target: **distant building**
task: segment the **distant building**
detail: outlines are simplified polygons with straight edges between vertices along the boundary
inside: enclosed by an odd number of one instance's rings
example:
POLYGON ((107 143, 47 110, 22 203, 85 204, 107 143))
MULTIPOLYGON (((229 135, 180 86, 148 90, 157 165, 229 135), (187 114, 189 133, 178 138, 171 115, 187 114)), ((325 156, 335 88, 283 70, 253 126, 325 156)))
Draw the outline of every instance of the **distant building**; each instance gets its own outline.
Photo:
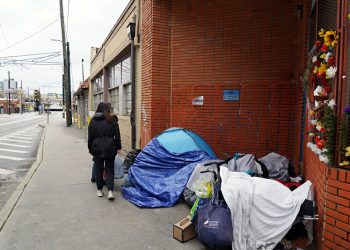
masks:
MULTIPOLYGON (((2 83, 2 88, 1 88, 1 84, 0 86, 0 90, 2 89, 4 91, 7 91, 9 87, 8 81, 9 83, 8 79, 4 79, 4 81, 2 83)), ((13 90, 18 88, 18 84, 12 77, 10 80, 10 89, 12 89, 13 90)))

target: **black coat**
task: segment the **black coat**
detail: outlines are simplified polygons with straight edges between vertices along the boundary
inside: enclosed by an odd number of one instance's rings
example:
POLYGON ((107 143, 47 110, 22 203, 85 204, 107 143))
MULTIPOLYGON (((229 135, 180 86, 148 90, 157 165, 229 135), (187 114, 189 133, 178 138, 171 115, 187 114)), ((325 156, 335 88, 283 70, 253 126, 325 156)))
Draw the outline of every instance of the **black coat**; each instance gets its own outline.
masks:
POLYGON ((121 149, 121 144, 119 126, 117 120, 113 118, 113 121, 109 122, 104 116, 103 113, 96 113, 90 122, 88 129, 88 147, 89 151, 94 157, 106 159, 116 157, 117 151, 121 149))

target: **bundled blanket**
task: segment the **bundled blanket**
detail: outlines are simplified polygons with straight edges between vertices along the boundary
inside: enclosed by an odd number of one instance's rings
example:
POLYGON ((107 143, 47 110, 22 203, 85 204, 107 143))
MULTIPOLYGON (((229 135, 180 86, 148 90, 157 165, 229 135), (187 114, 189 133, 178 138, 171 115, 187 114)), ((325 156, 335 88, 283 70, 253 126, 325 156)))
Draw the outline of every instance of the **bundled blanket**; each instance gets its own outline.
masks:
POLYGON ((221 189, 226 202, 231 210, 232 223, 233 227, 233 236, 232 249, 237 250, 257 250, 255 249, 266 250, 273 249, 282 239, 287 233, 291 227, 297 216, 301 205, 304 201, 312 192, 312 184, 308 181, 295 190, 291 191, 279 182, 273 180, 256 177, 252 177, 246 173, 236 172, 232 172, 223 166, 220 170, 220 175, 222 179, 222 185, 221 189))

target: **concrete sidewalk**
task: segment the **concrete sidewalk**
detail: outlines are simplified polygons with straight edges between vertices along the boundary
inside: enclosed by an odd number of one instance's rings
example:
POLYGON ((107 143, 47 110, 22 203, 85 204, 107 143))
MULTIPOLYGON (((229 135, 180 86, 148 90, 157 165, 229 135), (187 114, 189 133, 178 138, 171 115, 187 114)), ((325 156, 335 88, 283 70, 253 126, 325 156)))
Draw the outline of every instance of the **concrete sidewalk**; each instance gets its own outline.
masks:
POLYGON ((121 181, 116 181, 115 192, 116 201, 110 202, 104 197, 99 199, 96 195, 96 186, 90 182, 91 172, 91 157, 87 151, 86 130, 65 127, 65 120, 58 116, 51 118, 44 134, 43 143, 39 150, 38 159, 0 214, 0 250, 27 249, 129 249, 206 249, 196 238, 186 243, 181 243, 172 238, 172 225, 187 215, 190 210, 185 204, 181 203, 172 208, 154 209, 140 209, 122 198, 120 192, 121 181))

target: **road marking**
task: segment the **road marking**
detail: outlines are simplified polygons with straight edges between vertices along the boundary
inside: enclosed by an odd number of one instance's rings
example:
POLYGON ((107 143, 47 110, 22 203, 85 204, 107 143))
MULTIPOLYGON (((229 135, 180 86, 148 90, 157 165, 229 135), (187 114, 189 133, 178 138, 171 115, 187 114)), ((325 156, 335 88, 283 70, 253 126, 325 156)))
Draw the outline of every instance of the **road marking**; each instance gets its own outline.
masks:
POLYGON ((24 133, 28 132, 32 129, 34 129, 32 128, 37 126, 38 125, 34 125, 34 126, 21 130, 18 131, 7 135, 2 137, 0 137, 0 139, 2 139, 10 137, 13 135, 15 135, 19 133, 23 133, 24 131, 24 133))
POLYGON ((14 174, 17 172, 9 170, 0 168, 0 176, 3 175, 7 175, 14 174))
POLYGON ((12 137, 11 135, 11 139, 13 137, 17 138, 30 139, 36 139, 36 137, 32 137, 25 135, 13 135, 12 137))
POLYGON ((26 139, 30 139, 28 140, 33 139, 37 139, 34 137, 29 137, 21 135, 14 135, 6 138, 13 138, 26 139))
POLYGON ((0 145, 12 146, 15 147, 28 148, 31 146, 19 145, 7 143, 4 143, 0 142, 0 145))
POLYGON ((6 139, 0 139, 2 140, 16 142, 26 143, 31 144, 32 142, 27 141, 17 140, 5 138, 6 139))
POLYGON ((15 157, 10 156, 0 155, 0 159, 6 159, 18 161, 25 160, 25 158, 15 157))
POLYGON ((5 151, 19 153, 28 153, 29 151, 15 150, 10 149, 0 148, 0 151, 5 151))
POLYGON ((38 119, 40 119, 43 117, 33 117, 35 118, 26 119, 22 119, 10 122, 0 124, 0 126, 4 126, 7 125, 21 122, 26 121, 38 119))

